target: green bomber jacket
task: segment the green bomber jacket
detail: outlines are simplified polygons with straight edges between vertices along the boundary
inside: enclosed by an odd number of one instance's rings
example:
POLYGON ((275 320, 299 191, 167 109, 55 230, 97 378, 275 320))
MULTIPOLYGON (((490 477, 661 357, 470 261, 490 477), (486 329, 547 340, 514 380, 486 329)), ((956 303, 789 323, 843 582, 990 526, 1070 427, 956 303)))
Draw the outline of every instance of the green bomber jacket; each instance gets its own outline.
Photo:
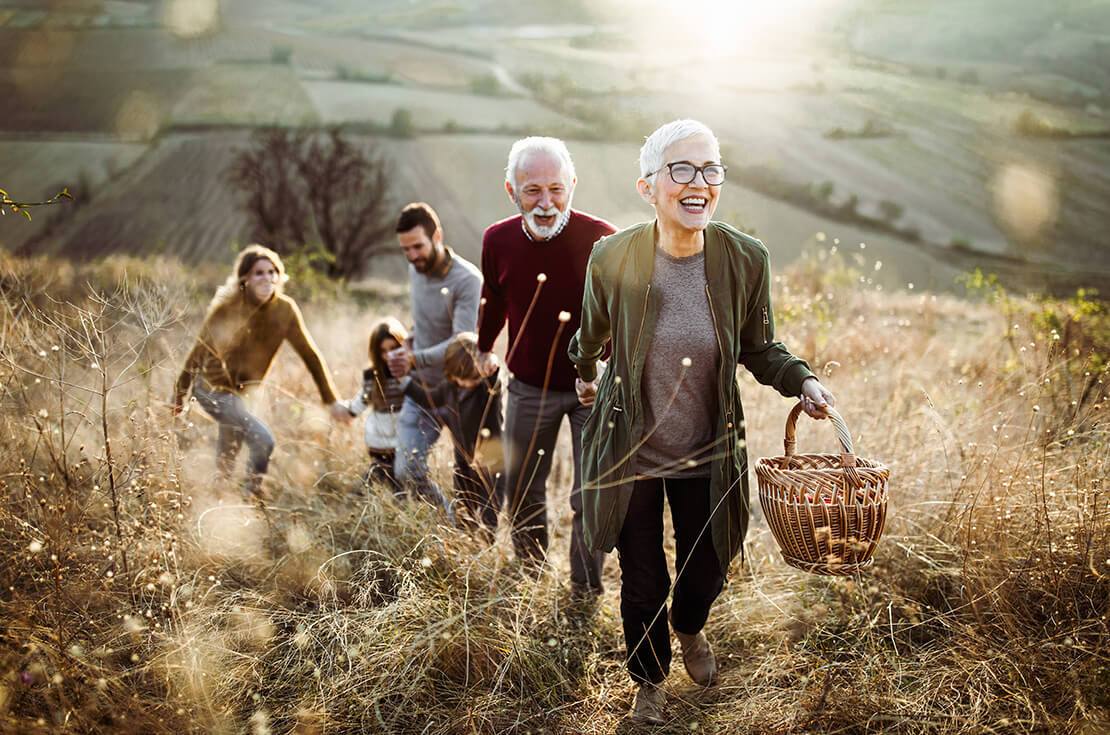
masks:
MULTIPOLYGON (((634 456, 644 434, 641 380, 658 310, 658 299, 651 294, 656 238, 654 221, 634 225, 598 241, 589 259, 580 328, 570 342, 568 353, 582 380, 589 382, 597 377, 597 364, 608 342, 613 346, 610 361, 599 382, 597 397, 582 433, 582 484, 585 540, 592 550, 610 551, 616 546, 635 482, 634 456)), ((762 242, 724 223, 712 221, 705 230, 705 262, 707 295, 720 350, 717 429, 710 478, 711 529, 713 543, 723 570, 741 549, 748 523, 749 495, 744 417, 735 365, 744 365, 760 383, 773 387, 785 397, 799 397, 804 379, 813 376, 807 363, 774 339, 774 322, 770 296, 769 252, 762 242)))

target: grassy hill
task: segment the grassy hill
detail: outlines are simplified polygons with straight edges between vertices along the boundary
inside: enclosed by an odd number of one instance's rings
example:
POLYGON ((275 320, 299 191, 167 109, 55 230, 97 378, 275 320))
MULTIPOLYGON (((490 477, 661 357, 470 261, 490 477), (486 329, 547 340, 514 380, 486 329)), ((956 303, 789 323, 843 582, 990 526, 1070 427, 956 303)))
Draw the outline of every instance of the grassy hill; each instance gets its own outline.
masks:
MULTIPOLYGON (((6 437, 0 458, 0 724, 3 731, 388 733, 623 732, 633 690, 623 669, 615 559, 606 565, 607 592, 592 606, 568 595, 569 447, 562 436, 553 479, 553 547, 549 564, 535 580, 516 565, 505 530, 489 545, 447 524, 428 506, 394 500, 386 489, 362 485, 365 458, 359 428, 329 424, 303 366, 287 351, 250 403, 278 436, 265 509, 246 501, 214 475, 213 426, 196 408, 175 425, 165 400, 220 270, 184 270, 168 261, 109 259, 84 265, 4 257, 0 262, 0 428, 6 437)), ((892 294, 859 285, 862 274, 828 254, 780 271, 775 298, 782 337, 822 372, 857 440, 857 452, 892 467, 889 525, 873 571, 853 580, 809 577, 783 565, 755 501, 745 566, 736 563, 707 628, 721 661, 721 684, 703 692, 675 669, 666 687, 672 721, 659 732, 1100 732, 1110 725, 1106 688, 1110 557, 1107 432, 1110 326, 1104 306, 1088 301, 1027 301, 985 280, 971 283, 971 300, 927 293, 892 294)), ((290 284, 344 394, 354 392, 365 357, 363 341, 371 319, 388 312, 404 316, 404 294, 383 284, 362 304, 317 291, 296 271, 290 284)), ((778 454, 788 402, 742 375, 751 458, 778 454)), ((802 420, 799 451, 831 451, 835 441, 829 425, 802 420)), ((442 444, 432 456, 436 477, 448 481, 450 452, 442 444)))

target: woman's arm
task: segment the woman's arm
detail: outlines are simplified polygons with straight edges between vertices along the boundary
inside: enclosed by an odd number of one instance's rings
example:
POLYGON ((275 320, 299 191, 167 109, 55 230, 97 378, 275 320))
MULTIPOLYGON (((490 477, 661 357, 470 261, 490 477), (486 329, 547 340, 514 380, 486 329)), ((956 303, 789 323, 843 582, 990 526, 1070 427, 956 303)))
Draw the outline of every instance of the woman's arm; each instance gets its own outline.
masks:
POLYGON ((179 414, 183 408, 184 400, 190 389, 197 373, 202 367, 206 355, 213 353, 213 324, 219 318, 220 310, 207 315, 203 321, 194 345, 186 358, 182 369, 175 383, 172 401, 174 415, 179 414))
POLYGON ((192 384, 196 370, 200 367, 204 353, 207 349, 204 337, 206 329, 202 328, 201 336, 197 340, 186 359, 183 367, 175 383, 172 401, 173 413, 177 416, 182 410, 185 398, 192 384))
POLYGON ((323 404, 335 404, 337 400, 337 392, 333 383, 325 361, 318 348, 306 329, 301 312, 298 306, 291 299, 287 302, 292 312, 292 318, 287 329, 286 337, 305 364, 311 375, 319 391, 323 404))
POLYGON ((790 353, 782 343, 775 341, 774 322, 770 291, 770 271, 769 256, 765 248, 761 248, 762 262, 762 272, 754 277, 754 292, 748 300, 748 310, 740 331, 740 363, 751 372, 759 383, 773 387, 785 397, 798 397, 802 391, 802 384, 808 377, 815 377, 804 360, 790 353))

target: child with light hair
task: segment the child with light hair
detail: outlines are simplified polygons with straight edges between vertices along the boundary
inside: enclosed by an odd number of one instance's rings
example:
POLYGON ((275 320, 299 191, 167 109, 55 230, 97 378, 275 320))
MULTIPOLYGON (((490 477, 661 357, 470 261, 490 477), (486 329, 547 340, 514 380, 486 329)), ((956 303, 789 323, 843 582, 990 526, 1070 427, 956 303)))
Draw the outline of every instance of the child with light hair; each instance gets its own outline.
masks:
POLYGON ((444 359, 444 381, 432 389, 423 391, 415 381, 407 387, 407 394, 437 416, 442 425, 450 429, 454 446, 454 486, 456 503, 463 512, 456 514, 462 523, 479 528, 490 538, 497 525, 497 516, 503 500, 504 472, 501 442, 503 409, 503 390, 499 371, 484 378, 478 368, 477 333, 463 332, 454 336, 446 348, 444 359))

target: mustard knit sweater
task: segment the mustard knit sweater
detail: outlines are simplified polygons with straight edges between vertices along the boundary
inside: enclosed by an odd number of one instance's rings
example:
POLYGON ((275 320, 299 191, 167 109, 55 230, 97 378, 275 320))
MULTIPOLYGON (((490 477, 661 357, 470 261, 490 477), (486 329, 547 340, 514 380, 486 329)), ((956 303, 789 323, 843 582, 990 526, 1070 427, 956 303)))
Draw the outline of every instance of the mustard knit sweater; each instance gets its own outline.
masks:
POLYGON ((242 295, 220 306, 205 319, 196 343, 189 355, 175 386, 174 403, 181 404, 195 377, 203 379, 212 389, 240 394, 249 387, 262 381, 283 341, 288 340, 308 368, 325 404, 337 401, 336 391, 325 362, 316 345, 306 330, 300 310, 292 299, 279 293, 263 305, 255 304, 242 295))

